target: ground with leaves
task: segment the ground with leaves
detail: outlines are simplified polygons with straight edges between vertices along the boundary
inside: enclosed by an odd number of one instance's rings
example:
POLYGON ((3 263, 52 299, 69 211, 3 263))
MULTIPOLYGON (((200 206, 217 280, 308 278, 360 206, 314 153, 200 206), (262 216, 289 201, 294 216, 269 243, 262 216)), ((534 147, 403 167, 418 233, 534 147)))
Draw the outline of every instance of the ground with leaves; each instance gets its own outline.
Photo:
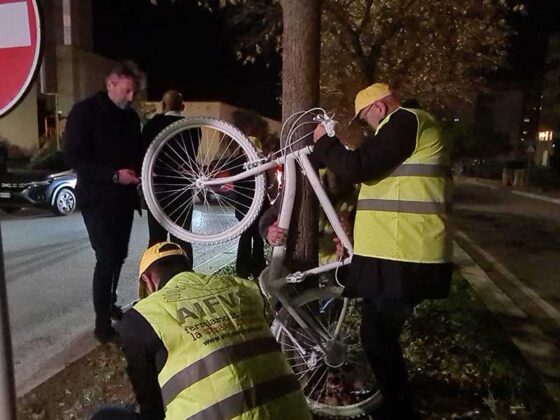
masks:
MULTIPOLYGON (((430 302, 419 306, 407 326, 403 337, 406 355, 410 362, 410 371, 414 391, 418 398, 418 406, 423 416, 430 419, 457 418, 517 418, 521 419, 538 418, 558 418, 537 376, 526 364, 492 316, 471 292, 466 282, 457 276, 449 299, 436 302, 430 302)), ((126 375, 124 358, 116 346, 100 346, 90 354, 72 365, 18 401, 18 418, 31 420, 48 419, 86 419, 98 407, 105 405, 125 405, 133 403, 133 395, 126 375)))

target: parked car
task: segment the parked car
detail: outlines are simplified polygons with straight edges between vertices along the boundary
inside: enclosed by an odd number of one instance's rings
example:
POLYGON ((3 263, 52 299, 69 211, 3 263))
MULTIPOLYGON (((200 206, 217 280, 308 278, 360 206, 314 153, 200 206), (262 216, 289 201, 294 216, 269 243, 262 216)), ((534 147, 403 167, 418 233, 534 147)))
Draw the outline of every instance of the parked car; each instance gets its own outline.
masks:
POLYGON ((0 208, 7 212, 12 212, 25 207, 49 208, 55 215, 64 216, 73 213, 77 206, 75 191, 77 177, 75 172, 65 167, 62 152, 52 154, 31 166, 31 169, 10 171, 0 175, 0 208))

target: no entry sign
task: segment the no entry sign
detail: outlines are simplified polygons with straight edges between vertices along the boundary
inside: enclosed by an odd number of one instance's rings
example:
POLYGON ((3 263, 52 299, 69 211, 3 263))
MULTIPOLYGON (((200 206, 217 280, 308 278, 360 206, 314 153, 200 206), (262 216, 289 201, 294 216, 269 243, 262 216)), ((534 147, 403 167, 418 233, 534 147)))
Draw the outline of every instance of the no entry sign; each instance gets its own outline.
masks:
POLYGON ((39 67, 42 49, 42 25, 37 0, 0 0, 0 117, 10 111, 25 95, 34 78, 39 67))

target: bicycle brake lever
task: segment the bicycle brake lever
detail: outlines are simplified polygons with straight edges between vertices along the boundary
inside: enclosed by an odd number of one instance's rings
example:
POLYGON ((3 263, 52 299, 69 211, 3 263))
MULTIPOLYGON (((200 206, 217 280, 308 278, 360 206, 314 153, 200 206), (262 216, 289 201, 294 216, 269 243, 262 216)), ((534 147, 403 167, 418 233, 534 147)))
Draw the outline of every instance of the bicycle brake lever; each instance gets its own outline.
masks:
POLYGON ((326 114, 320 114, 314 117, 313 120, 320 123, 324 126, 328 136, 330 137, 334 137, 335 136, 335 132, 334 128, 336 124, 336 121, 329 116, 325 113, 326 114))
POLYGON ((303 273, 299 271, 298 272, 292 273, 287 276, 286 277, 286 282, 290 284, 301 283, 304 279, 305 277, 303 273))

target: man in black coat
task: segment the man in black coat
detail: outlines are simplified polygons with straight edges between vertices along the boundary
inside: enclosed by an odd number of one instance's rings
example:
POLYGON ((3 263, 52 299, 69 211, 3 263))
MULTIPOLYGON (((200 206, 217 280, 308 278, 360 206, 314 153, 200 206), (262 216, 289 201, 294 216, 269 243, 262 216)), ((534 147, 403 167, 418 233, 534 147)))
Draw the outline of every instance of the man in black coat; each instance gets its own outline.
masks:
POLYGON ((89 238, 96 257, 93 279, 93 299, 96 316, 95 335, 100 342, 111 342, 117 335, 111 324, 111 318, 118 319, 123 315, 116 303, 116 292, 121 269, 127 254, 134 210, 140 207, 136 187, 139 181, 143 149, 140 134, 140 119, 130 105, 141 81, 142 74, 133 63, 122 63, 115 67, 106 78, 107 91, 100 92, 74 106, 68 117, 65 134, 65 155, 68 165, 76 170, 78 177, 76 192, 89 238))
MULTIPOLYGON (((173 90, 169 90, 162 96, 162 113, 156 115, 145 124, 142 130, 142 138, 146 151, 150 145, 159 134, 163 130, 173 123, 183 118, 182 112, 184 108, 183 98, 180 92, 173 90)), ((156 220, 151 211, 148 210, 149 243, 148 248, 160 242, 164 242, 168 240, 168 233, 162 225, 156 220)), ((184 135, 184 141, 188 141, 190 145, 185 145, 184 153, 190 153, 190 158, 196 160, 201 134, 200 129, 192 129, 189 135, 184 135)), ((192 245, 188 242, 182 240, 173 235, 170 235, 169 241, 179 244, 185 252, 191 265, 190 270, 192 270, 193 254, 192 245)), ((192 213, 186 218, 189 229, 192 213)), ((181 201, 178 205, 183 204, 183 200, 189 199, 184 193, 181 201)), ((172 160, 168 163, 172 166, 177 165, 172 160)), ((162 155, 159 159, 163 159, 162 155)))

